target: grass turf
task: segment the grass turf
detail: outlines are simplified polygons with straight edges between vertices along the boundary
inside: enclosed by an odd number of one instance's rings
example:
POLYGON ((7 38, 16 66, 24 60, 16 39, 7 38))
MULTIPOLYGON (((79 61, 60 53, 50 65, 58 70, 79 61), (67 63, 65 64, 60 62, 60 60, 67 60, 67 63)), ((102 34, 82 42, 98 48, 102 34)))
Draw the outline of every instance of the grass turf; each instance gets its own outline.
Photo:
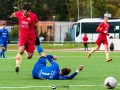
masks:
MULTIPOLYGON (((90 59, 88 60, 86 56, 87 56, 87 52, 76 52, 50 51, 46 51, 47 54, 51 54, 59 56, 58 57, 58 62, 60 66, 60 68, 65 67, 69 67, 73 70, 72 71, 71 73, 75 71, 80 64, 81 64, 84 66, 84 70, 79 73, 73 80, 36 80, 32 79, 31 75, 31 71, 33 67, 39 56, 37 52, 36 52, 31 60, 26 59, 25 55, 24 54, 20 69, 20 73, 18 74, 15 73, 15 58, 17 51, 9 51, 9 49, 6 53, 6 57, 8 57, 4 59, 0 58, 0 90, 41 90, 52 90, 51 87, 54 83, 56 85, 56 89, 59 90, 106 90, 106 89, 103 84, 105 78, 109 76, 114 76, 117 80, 119 84, 120 82, 120 74, 119 65, 120 61, 119 60, 120 56, 119 55, 120 53, 118 52, 111 52, 110 55, 113 59, 113 61, 108 63, 105 60, 105 54, 101 52, 97 52, 93 53, 90 59), (91 85, 89 86, 84 86, 86 85, 91 85), (94 86, 95 85, 97 86, 94 86)), ((116 90, 120 90, 120 86, 118 84, 115 89, 116 90)))

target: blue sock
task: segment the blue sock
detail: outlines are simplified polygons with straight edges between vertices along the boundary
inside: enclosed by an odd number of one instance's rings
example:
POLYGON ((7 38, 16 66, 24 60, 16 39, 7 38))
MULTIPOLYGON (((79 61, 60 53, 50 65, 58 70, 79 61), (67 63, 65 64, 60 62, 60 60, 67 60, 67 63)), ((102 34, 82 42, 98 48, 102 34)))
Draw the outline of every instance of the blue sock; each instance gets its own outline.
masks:
POLYGON ((44 52, 44 51, 40 45, 38 46, 36 46, 38 53, 44 52))
POLYGON ((2 51, 2 57, 5 58, 5 53, 4 55, 5 50, 3 48, 2 51))

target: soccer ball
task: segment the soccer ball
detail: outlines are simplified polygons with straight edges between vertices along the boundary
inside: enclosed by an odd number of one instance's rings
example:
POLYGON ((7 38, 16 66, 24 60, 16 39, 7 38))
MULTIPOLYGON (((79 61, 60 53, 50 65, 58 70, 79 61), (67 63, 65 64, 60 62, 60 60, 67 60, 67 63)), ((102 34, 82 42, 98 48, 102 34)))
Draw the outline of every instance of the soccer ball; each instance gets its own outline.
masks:
POLYGON ((117 80, 113 77, 107 77, 104 82, 104 86, 108 89, 112 89, 116 87, 115 86, 117 85, 117 80))

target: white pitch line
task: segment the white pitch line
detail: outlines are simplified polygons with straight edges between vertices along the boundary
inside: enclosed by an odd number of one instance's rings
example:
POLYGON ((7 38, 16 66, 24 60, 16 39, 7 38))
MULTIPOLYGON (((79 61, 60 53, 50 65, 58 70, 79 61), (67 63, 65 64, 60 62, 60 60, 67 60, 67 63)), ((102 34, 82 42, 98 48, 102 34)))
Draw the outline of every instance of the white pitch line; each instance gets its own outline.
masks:
POLYGON ((5 58, 0 58, 1 59, 12 59, 17 57, 7 57, 5 58))
MULTIPOLYGON (((16 88, 51 88, 52 86, 53 85, 49 86, 12 86, 14 87, 10 86, 11 87, 8 86, 4 87, 6 86, 1 86, 0 88, 4 88, 2 89, 7 88, 7 89, 16 88)), ((100 87, 105 85, 60 85, 62 86, 58 85, 55 85, 57 89, 57 86, 59 88, 72 87, 98 87, 99 86, 100 87)), ((120 84, 117 84, 117 86, 120 86, 120 84)))

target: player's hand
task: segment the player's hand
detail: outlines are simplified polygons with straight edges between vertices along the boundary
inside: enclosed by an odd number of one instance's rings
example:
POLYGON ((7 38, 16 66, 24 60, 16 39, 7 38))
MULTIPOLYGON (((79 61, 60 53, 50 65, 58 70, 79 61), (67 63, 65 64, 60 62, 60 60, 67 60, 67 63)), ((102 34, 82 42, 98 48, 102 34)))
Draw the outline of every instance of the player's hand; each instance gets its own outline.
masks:
POLYGON ((103 32, 106 34, 109 32, 106 30, 103 32))
POLYGON ((57 56, 53 56, 53 59, 56 60, 59 58, 57 56))
POLYGON ((38 46, 36 45, 40 45, 39 37, 37 37, 35 41, 35 45, 38 46))
POLYGON ((80 65, 77 70, 79 71, 83 70, 84 66, 83 68, 83 65, 80 65))
POLYGON ((10 40, 8 40, 8 44, 10 44, 10 40))

